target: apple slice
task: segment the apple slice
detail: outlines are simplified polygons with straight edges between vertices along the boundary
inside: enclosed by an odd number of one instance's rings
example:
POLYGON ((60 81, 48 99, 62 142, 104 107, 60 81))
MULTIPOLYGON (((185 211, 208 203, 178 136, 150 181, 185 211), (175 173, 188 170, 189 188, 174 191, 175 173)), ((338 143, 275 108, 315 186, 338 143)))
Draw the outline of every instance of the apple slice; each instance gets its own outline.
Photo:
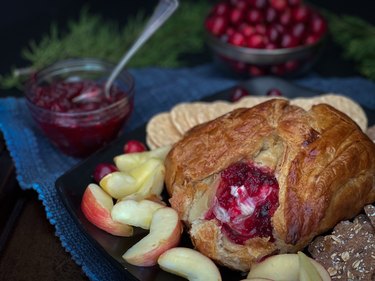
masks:
POLYGON ((303 253, 302 252, 298 252, 297 254, 299 259, 299 281, 323 281, 320 274, 317 269, 312 263, 308 257, 303 253))
POLYGON ((136 192, 125 197, 124 199, 131 198, 136 198, 139 200, 144 199, 151 196, 158 196, 162 193, 164 186, 165 167, 161 160, 155 158, 151 158, 130 172, 131 176, 137 179, 137 183, 138 187, 136 192))
POLYGON ((92 223, 99 228, 111 234, 118 236, 123 236, 128 237, 133 235, 133 227, 128 225, 113 221, 111 217, 111 212, 113 205, 113 199, 104 191, 97 185, 92 183, 87 186, 83 195, 81 203, 81 209, 86 218, 92 223))
MULTIPOLYGON (((248 279, 257 278, 267 278, 273 280, 278 280, 299 281, 300 264, 298 254, 279 254, 267 258, 261 262, 253 265, 247 277, 248 279), (287 268, 289 270, 284 270, 287 268)), ((330 281, 331 279, 328 273, 321 264, 310 258, 306 257, 316 269, 319 273, 321 280, 326 281, 330 281)))
POLYGON ((147 161, 148 159, 152 158, 156 158, 164 162, 164 160, 171 148, 171 146, 169 145, 152 150, 138 153, 122 154, 117 156, 113 159, 115 164, 120 171, 128 172, 147 161))
POLYGON ((119 199, 135 192, 140 187, 137 184, 137 180, 133 177, 125 173, 120 171, 116 171, 106 175, 100 180, 99 184, 103 189, 105 191, 115 199, 119 199))
POLYGON ((178 245, 181 235, 183 229, 177 213, 175 210, 169 207, 161 208, 155 211, 151 222, 149 234, 142 239, 126 251, 122 257, 126 261, 131 264, 138 266, 152 266, 156 264, 159 256, 167 250, 178 245))
POLYGON ((121 223, 143 228, 148 230, 150 228, 152 217, 155 211, 161 208, 165 208, 165 205, 149 200, 144 200, 138 201, 129 199, 122 201, 116 203, 113 208, 111 214, 114 221, 121 223))
POLYGON ((199 252, 195 250, 188 248, 181 247, 177 247, 168 250, 161 255, 158 260, 159 266, 164 270, 171 273, 185 278, 191 281, 221 281, 222 279, 219 271, 217 267, 213 261, 199 252))

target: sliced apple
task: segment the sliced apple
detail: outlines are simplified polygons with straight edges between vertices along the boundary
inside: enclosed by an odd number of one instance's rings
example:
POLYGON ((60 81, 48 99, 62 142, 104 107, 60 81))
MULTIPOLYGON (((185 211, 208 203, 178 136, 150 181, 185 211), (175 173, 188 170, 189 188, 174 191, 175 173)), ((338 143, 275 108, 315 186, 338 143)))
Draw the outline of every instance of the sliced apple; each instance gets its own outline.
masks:
MULTIPOLYGON (((300 265, 299 258, 297 254, 280 254, 269 257, 263 261, 252 266, 250 271, 247 277, 248 279, 257 278, 265 278, 277 281, 278 280, 299 281, 300 265)), ((330 281, 331 279, 328 273, 321 264, 310 258, 306 257, 316 269, 319 273, 321 280, 326 281, 330 281)))
POLYGON ((129 199, 122 201, 116 203, 113 208, 111 214, 114 221, 125 224, 138 227, 145 229, 149 229, 151 224, 152 217, 155 211, 161 208, 165 207, 165 205, 149 200, 144 200, 138 201, 129 199))
POLYGON ((135 178, 128 174, 120 171, 116 171, 106 175, 100 180, 99 184, 103 189, 105 191, 114 198, 117 199, 124 197, 137 191, 139 187, 135 178))
POLYGON ((300 252, 297 253, 299 260, 299 266, 300 264, 299 271, 299 281, 323 281, 323 279, 316 266, 313 265, 310 258, 307 257, 304 253, 300 252))
POLYGON ((177 212, 173 209, 169 207, 161 208, 155 211, 151 222, 149 234, 142 239, 126 251, 124 255, 122 256, 124 260, 131 264, 139 266, 152 266, 156 264, 158 258, 162 253, 175 246, 179 243, 182 231, 182 225, 179 219, 177 212))
POLYGON ((158 196, 162 193, 164 186, 165 167, 161 160, 155 158, 151 158, 130 172, 131 176, 137 179, 137 184, 138 186, 137 191, 130 195, 127 196, 123 199, 132 198, 137 198, 138 200, 146 198, 152 196, 158 196))
POLYGON ((104 191, 96 184, 89 184, 84 193, 82 198, 81 205, 81 209, 86 218, 92 223, 99 228, 111 234, 118 236, 123 236, 127 237, 132 236, 133 232, 133 228, 128 225, 113 221, 111 217, 111 211, 113 207, 113 198, 104 191))
POLYGON ((221 281, 222 279, 219 271, 217 267, 213 261, 199 252, 195 250, 188 248, 181 247, 177 247, 168 250, 161 255, 158 260, 159 266, 164 270, 171 273, 185 278, 191 281, 221 281))
POLYGON ((114 162, 117 167, 120 171, 128 172, 145 162, 149 159, 151 158, 155 158, 161 160, 163 163, 166 156, 170 150, 172 146, 165 146, 152 150, 138 153, 122 154, 115 157, 114 158, 114 162))

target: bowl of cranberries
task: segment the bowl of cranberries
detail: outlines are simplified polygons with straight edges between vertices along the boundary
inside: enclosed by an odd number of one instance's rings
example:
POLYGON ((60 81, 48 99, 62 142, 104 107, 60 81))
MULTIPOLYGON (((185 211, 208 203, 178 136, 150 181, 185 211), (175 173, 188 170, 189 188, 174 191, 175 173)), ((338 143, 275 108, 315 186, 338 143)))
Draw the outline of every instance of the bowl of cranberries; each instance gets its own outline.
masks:
POLYGON ((327 32, 327 23, 323 16, 315 9, 299 0, 222 0, 214 5, 205 20, 206 41, 208 46, 212 49, 218 62, 236 73, 251 76, 273 75, 280 76, 295 76, 302 73, 310 68, 316 60, 324 44, 327 32))
POLYGON ((51 141, 57 147, 65 154, 76 157, 85 157, 112 141, 120 133, 133 110, 134 92, 134 80, 131 74, 125 70, 121 72, 113 84, 108 97, 104 94, 104 84, 114 66, 101 60, 86 58, 81 58, 57 62, 37 72, 27 81, 25 92, 27 105, 33 118, 41 130, 51 141))

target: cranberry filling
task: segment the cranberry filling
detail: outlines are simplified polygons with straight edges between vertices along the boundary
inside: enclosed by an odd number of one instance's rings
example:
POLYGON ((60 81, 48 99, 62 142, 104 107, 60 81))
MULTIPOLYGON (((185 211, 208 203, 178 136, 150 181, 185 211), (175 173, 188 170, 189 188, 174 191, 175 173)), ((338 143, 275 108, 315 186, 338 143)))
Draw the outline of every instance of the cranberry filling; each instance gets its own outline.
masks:
POLYGON ((278 194, 279 188, 277 180, 272 173, 265 168, 257 167, 250 163, 240 162, 230 166, 221 173, 221 179, 213 205, 204 218, 210 220, 216 218, 221 224, 223 233, 232 241, 238 244, 244 244, 249 238, 258 237, 269 237, 273 240, 272 231, 271 218, 278 206, 278 194))

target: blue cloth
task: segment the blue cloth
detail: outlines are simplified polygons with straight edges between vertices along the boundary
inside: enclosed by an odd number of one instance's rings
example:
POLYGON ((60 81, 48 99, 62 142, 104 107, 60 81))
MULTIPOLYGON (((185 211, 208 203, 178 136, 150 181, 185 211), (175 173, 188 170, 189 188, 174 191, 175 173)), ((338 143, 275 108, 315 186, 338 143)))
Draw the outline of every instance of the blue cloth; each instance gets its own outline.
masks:
MULTIPOLYGON (((64 248, 71 253, 73 260, 84 269, 83 270, 91 280, 122 280, 124 276, 118 276, 107 261, 102 258, 97 250, 91 245, 72 220, 57 194, 54 183, 57 178, 74 165, 80 161, 62 154, 54 148, 35 126, 26 107, 24 98, 2 98, 0 102, 0 128, 3 133, 8 148, 14 161, 17 173, 17 179, 22 189, 35 189, 43 203, 49 221, 54 226, 64 248)), ((227 78, 218 72, 212 64, 192 68, 176 69, 168 69, 150 68, 131 70, 136 80, 136 90, 135 111, 130 121, 128 129, 132 129, 144 123, 157 112, 169 110, 172 106, 179 102, 196 100, 235 85, 240 81, 227 78)), ((375 84, 362 78, 334 78, 326 79, 319 77, 309 77, 294 81, 298 84, 326 92, 337 92, 350 97, 371 109, 375 109, 375 84)))

